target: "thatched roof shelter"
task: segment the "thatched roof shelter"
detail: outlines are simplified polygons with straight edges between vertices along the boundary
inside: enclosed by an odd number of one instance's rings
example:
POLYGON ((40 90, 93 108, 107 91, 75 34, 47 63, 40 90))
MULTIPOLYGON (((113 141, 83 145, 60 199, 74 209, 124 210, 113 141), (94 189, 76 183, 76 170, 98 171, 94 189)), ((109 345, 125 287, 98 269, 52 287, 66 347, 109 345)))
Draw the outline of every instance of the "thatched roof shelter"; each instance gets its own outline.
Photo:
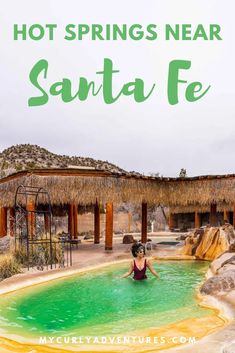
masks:
POLYGON ((159 192, 156 186, 157 182, 155 178, 131 176, 113 173, 105 171, 85 169, 35 169, 30 171, 24 171, 16 173, 0 180, 0 206, 10 207, 14 206, 14 195, 17 188, 20 184, 27 185, 41 186, 49 192, 52 204, 66 204, 75 202, 82 205, 94 203, 97 200, 102 203, 111 202, 118 203, 129 202, 140 203, 144 200, 151 202, 159 202, 159 192))
POLYGON ((232 210, 235 202, 235 174, 230 175, 212 176, 203 176, 180 179, 182 178, 168 179, 167 187, 169 194, 169 206, 174 207, 178 207, 178 212, 184 212, 191 209, 193 211, 196 207, 199 212, 209 212, 209 206, 212 204, 217 204, 219 209, 224 210, 222 209, 232 210))
POLYGON ((204 176, 189 178, 167 178, 151 177, 128 174, 117 174, 106 171, 87 169, 35 169, 26 171, 22 171, 0 179, 0 207, 14 207, 14 196, 17 188, 20 184, 41 186, 49 192, 52 204, 56 205, 73 203, 75 202, 83 205, 88 204, 92 204, 97 200, 104 204, 108 202, 119 203, 129 202, 138 204, 145 202, 152 204, 172 207, 179 211, 183 212, 190 209, 193 210, 197 207, 202 210, 209 210, 210 204, 217 203, 222 208, 230 209, 235 201, 235 175, 209 176, 204 176))
MULTIPOLYGON (((200 213, 210 213, 211 211, 210 205, 203 205, 198 204, 194 205, 182 206, 178 206, 170 207, 171 214, 172 213, 176 214, 193 213, 197 212, 200 213)), ((222 212, 226 211, 227 212, 233 212, 234 210, 234 204, 218 203, 216 208, 217 212, 222 212)))

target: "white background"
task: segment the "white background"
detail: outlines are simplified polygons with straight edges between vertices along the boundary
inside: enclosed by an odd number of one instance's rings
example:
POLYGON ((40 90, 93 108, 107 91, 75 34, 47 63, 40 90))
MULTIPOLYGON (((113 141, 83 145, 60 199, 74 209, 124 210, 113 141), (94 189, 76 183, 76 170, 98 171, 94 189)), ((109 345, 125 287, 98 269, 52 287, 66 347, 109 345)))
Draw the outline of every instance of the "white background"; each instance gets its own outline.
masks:
POLYGON ((0 14, 0 76, 1 80, 0 93, 0 151, 16 143, 30 143, 40 145, 55 153, 91 157, 110 161, 129 171, 134 170, 145 173, 154 172, 166 176, 177 176, 181 168, 186 168, 189 176, 205 174, 219 174, 234 173, 235 91, 234 17, 235 9, 234 1, 199 0, 195 2, 190 0, 151 0, 145 1, 133 0, 113 2, 109 0, 91 1, 70 0, 66 1, 51 0, 29 1, 8 0, 1 3, 0 14), (100 78, 94 72, 102 70, 104 57, 112 59, 114 67, 121 71, 114 79, 114 92, 118 92, 122 85, 138 77, 144 80, 147 90, 156 82, 156 87, 150 98, 144 103, 136 103, 132 97, 122 97, 115 104, 107 105, 103 102, 102 95, 95 97, 90 96, 84 103, 77 100, 67 104, 63 103, 59 97, 50 97, 48 104, 40 107, 28 107, 28 99, 39 94, 29 81, 29 73, 35 63, 42 58, 50 62, 47 81, 40 81, 47 90, 52 83, 66 77, 71 78, 75 92, 81 75, 100 84, 100 78), (138 23, 144 26, 150 23, 157 23, 159 36, 156 41, 131 41, 91 41, 88 37, 82 41, 67 41, 63 39, 65 25, 70 23, 103 24, 130 24, 138 23), (180 104, 173 106, 169 105, 167 98, 167 79, 169 62, 176 59, 192 60, 192 68, 181 73, 181 77, 193 81, 201 81, 205 88, 211 84, 210 90, 202 99, 194 103, 187 102, 184 97, 184 91, 180 90, 180 104), (210 23, 218 23, 221 27, 223 41, 164 41, 164 27, 166 23, 189 23, 195 28, 197 24, 204 24, 206 29, 210 23), (15 24, 54 23, 58 25, 54 41, 13 40, 13 26, 15 24))

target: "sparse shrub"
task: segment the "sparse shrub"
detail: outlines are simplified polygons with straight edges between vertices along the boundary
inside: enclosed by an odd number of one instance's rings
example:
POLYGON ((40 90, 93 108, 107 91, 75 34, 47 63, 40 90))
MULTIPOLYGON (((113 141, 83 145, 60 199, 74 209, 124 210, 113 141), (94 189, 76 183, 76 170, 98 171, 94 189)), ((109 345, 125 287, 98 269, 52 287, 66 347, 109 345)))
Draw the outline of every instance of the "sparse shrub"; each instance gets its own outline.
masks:
POLYGON ((9 254, 5 254, 7 255, 1 255, 0 258, 0 280, 10 277, 14 275, 22 272, 21 266, 14 256, 15 255, 9 254))
POLYGON ((22 265, 25 265, 27 262, 27 258, 26 245, 25 247, 21 246, 22 247, 17 247, 16 249, 12 250, 12 254, 15 258, 18 263, 22 265))
POLYGON ((31 169, 36 168, 36 164, 33 162, 28 162, 27 161, 26 166, 31 169))
POLYGON ((23 166, 19 163, 15 165, 17 166, 15 167, 17 172, 18 171, 19 171, 23 169, 23 166))

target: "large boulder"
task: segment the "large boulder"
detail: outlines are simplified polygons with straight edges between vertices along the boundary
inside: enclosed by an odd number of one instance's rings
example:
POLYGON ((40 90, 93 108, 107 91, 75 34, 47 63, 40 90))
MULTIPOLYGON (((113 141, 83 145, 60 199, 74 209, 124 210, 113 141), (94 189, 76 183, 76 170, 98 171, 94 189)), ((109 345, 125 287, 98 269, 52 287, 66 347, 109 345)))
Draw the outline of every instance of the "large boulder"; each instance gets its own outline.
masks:
POLYGON ((235 252, 231 251, 234 248, 230 246, 228 251, 224 252, 221 256, 217 257, 210 265, 210 268, 207 274, 208 278, 202 286, 200 290, 202 294, 213 295, 218 295, 235 290, 235 252))
POLYGON ((228 292, 235 289, 235 266, 234 269, 230 269, 226 271, 219 275, 214 276, 208 279, 202 286, 200 290, 201 294, 214 295, 219 294, 224 292, 228 292))
POLYGON ((197 259, 213 260, 218 257, 225 252, 231 249, 235 248, 235 237, 234 230, 232 226, 227 224, 222 227, 208 227, 203 230, 200 230, 200 232, 197 230, 187 236, 185 240, 185 244, 182 250, 182 255, 189 255, 196 256, 197 259))
POLYGON ((235 269, 235 253, 230 251, 226 251, 226 252, 213 261, 210 266, 210 271, 211 269, 212 274, 220 274, 229 269, 235 269))
POLYGON ((123 240, 123 244, 130 244, 135 242, 135 240, 132 234, 126 234, 125 236, 124 234, 123 240))

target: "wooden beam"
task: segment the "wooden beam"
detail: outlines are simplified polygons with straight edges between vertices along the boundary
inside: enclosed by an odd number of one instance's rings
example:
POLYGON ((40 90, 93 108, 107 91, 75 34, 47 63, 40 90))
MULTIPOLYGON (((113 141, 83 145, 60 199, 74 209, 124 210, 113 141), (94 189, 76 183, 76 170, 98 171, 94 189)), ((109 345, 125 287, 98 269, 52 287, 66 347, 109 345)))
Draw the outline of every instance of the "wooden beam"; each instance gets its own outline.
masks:
POLYGON ((100 242, 100 210, 99 205, 96 199, 96 202, 94 206, 94 244, 99 244, 100 242))
POLYGON ((7 235, 7 208, 5 207, 0 207, 0 237, 3 237, 7 235))
POLYGON ((217 205, 215 204, 211 204, 210 207, 210 225, 213 226, 217 226, 217 205))
POLYGON ((106 222, 105 239, 105 250, 112 250, 113 244, 113 203, 107 203, 106 206, 106 222))
POLYGON ((142 205, 142 219, 141 236, 141 241, 142 243, 146 243, 147 241, 147 203, 143 202, 142 205))

